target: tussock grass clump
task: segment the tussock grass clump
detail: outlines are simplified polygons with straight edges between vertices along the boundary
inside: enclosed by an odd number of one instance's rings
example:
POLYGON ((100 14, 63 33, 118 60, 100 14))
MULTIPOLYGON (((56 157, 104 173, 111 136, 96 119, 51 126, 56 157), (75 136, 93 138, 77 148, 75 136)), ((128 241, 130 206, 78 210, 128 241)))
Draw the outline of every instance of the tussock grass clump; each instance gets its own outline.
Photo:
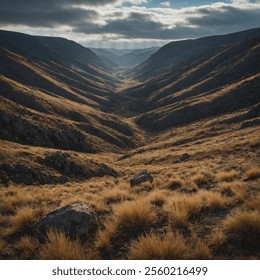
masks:
POLYGON ((27 231, 31 231, 36 221, 35 213, 33 209, 28 207, 25 207, 18 209, 17 213, 9 218, 9 223, 10 227, 6 229, 5 234, 8 235, 14 234, 17 233, 22 233, 27 231))
POLYGON ((215 176, 212 172, 206 171, 202 171, 198 174, 197 174, 191 178, 192 181, 198 185, 207 184, 214 181, 215 180, 215 176))
POLYGON ((203 202, 204 207, 211 208, 215 209, 218 208, 226 207, 228 203, 228 200, 220 195, 222 194, 218 192, 216 192, 200 191, 199 195, 201 199, 203 202))
POLYGON ((150 227, 152 224, 156 223, 157 219, 157 215, 155 209, 150 205, 141 200, 137 200, 139 201, 125 202, 114 207, 114 221, 117 226, 127 230, 150 227))
POLYGON ((166 234, 162 236, 158 236, 154 234, 151 234, 146 236, 142 236, 135 241, 131 243, 128 255, 128 259, 152 260, 168 260, 181 259, 185 259, 189 258, 189 251, 186 244, 184 239, 181 235, 173 234, 166 234))
POLYGON ((246 211, 238 210, 225 219, 223 223, 223 228, 226 234, 228 241, 237 246, 249 249, 260 250, 260 212, 256 210, 252 211, 246 211))
POLYGON ((159 207, 163 205, 167 200, 168 199, 166 195, 163 191, 158 190, 153 192, 152 192, 147 199, 152 204, 156 206, 160 206, 159 207))
POLYGON ((244 203, 244 207, 246 207, 246 209, 251 210, 256 210, 260 211, 260 196, 258 193, 258 195, 251 197, 245 201, 247 202, 244 203))
POLYGON ((247 193, 248 189, 246 184, 242 182, 236 181, 232 182, 222 182, 219 187, 220 189, 221 194, 226 197, 232 197, 234 203, 235 202, 243 202, 247 196, 247 193))
POLYGON ((162 184, 162 180, 159 178, 154 178, 153 183, 152 183, 154 187, 158 187, 157 188, 161 186, 162 184))
POLYGON ((245 173, 246 179, 250 180, 254 180, 260 178, 260 167, 252 167, 248 169, 245 173))
POLYGON ((83 247, 78 240, 71 240, 63 233, 55 231, 52 230, 47 233, 47 240, 45 244, 40 248, 40 259, 55 260, 76 260, 85 259, 86 255, 83 247))
POLYGON ((38 239, 32 237, 28 235, 24 235, 26 236, 22 236, 20 240, 18 242, 17 246, 21 249, 30 251, 34 251, 39 246, 38 239))
POLYGON ((208 245, 204 242, 200 240, 197 240, 196 239, 195 244, 193 251, 193 258, 196 259, 211 259, 212 257, 212 255, 208 245))
POLYGON ((112 257, 110 255, 113 249, 112 247, 111 241, 116 234, 116 225, 111 221, 109 221, 104 224, 105 228, 104 230, 99 230, 96 235, 95 246, 100 252, 100 254, 104 256, 104 258, 108 258, 112 257))
POLYGON ((184 185, 184 180, 183 180, 180 178, 173 178, 168 180, 170 181, 166 183, 168 184, 165 185, 165 188, 173 191, 180 188, 184 185))
POLYGON ((201 206, 200 200, 198 196, 193 196, 189 197, 182 198, 176 199, 174 199, 167 203, 167 204, 164 208, 164 209, 169 216, 171 225, 177 228, 187 228, 189 223, 188 219, 190 214, 196 212, 200 210, 201 206))
POLYGON ((190 180, 186 180, 184 183, 184 184, 181 189, 181 192, 190 193, 195 193, 199 190, 197 185, 192 181, 190 180))
POLYGON ((229 182, 234 180, 235 179, 239 177, 239 172, 234 170, 230 170, 232 171, 222 171, 216 174, 216 177, 217 181, 221 181, 221 182, 225 181, 229 181, 229 182))
POLYGON ((127 201, 120 204, 114 206, 114 213, 112 217, 105 223, 105 229, 101 230, 97 233, 96 238, 95 244, 97 249, 99 249, 101 255, 103 255, 103 258, 111 258, 111 255, 118 253, 120 250, 124 250, 124 248, 128 241, 137 237, 151 229, 151 227, 155 225, 157 221, 157 215, 154 207, 150 204, 140 200, 136 201, 127 201))
POLYGON ((20 240, 16 243, 16 249, 18 249, 21 251, 21 255, 23 259, 29 259, 36 258, 38 253, 39 244, 38 239, 35 238, 28 235, 24 235, 26 236, 22 236, 20 240))

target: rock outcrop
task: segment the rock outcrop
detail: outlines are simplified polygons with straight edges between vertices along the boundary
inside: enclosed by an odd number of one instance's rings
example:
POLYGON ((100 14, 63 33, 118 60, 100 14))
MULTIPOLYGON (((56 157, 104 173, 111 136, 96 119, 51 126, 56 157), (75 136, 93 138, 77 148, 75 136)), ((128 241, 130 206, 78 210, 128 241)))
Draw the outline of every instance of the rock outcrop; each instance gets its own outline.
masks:
POLYGON ((153 177, 149 172, 145 171, 141 172, 134 176, 130 181, 130 183, 131 187, 139 184, 143 182, 149 181, 151 184, 153 181, 153 177))
POLYGON ((0 131, 0 139, 19 143, 28 145, 45 147, 86 152, 93 152, 86 141, 86 137, 79 131, 73 128, 68 126, 63 129, 58 130, 47 127, 35 121, 29 120, 11 113, 0 110, 0 122, 1 126, 0 131))
POLYGON ((74 203, 76 204, 69 205, 62 207, 56 209, 51 212, 45 217, 43 219, 38 225, 38 229, 41 234, 45 234, 49 230, 55 230, 60 232, 64 232, 68 236, 72 238, 87 238, 93 234, 96 230, 98 226, 98 218, 93 208, 83 203, 74 203))

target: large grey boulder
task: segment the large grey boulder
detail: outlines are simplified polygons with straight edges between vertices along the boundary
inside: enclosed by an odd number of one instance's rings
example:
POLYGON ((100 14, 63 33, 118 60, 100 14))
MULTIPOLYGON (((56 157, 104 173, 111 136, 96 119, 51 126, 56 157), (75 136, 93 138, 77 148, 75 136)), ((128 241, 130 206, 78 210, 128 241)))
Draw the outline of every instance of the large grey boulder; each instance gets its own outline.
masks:
POLYGON ((151 183, 153 182, 153 178, 151 174, 150 173, 146 171, 143 171, 139 173, 130 180, 130 183, 131 187, 139 184, 143 182, 149 181, 151 183))
POLYGON ((51 212, 39 223, 38 228, 41 233, 45 234, 48 230, 52 229, 63 232, 72 238, 84 238, 89 236, 97 230, 98 224, 98 219, 96 214, 93 208, 83 203, 74 203, 76 204, 69 205, 62 207, 58 208, 51 212))

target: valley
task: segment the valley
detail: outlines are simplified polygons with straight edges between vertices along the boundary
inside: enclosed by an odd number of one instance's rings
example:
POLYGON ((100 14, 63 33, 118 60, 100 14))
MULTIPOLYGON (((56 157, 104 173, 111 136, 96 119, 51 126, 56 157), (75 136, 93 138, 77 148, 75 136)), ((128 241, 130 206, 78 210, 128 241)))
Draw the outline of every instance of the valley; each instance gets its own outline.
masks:
POLYGON ((0 259, 256 259, 260 257, 260 246, 258 237, 260 233, 259 150, 260 139, 259 134, 260 113, 259 78, 260 28, 231 34, 171 43, 156 51, 138 66, 125 68, 126 58, 122 66, 96 55, 93 51, 66 39, 31 36, 14 32, 0 31, 0 234, 0 259), (97 215, 98 227, 90 236, 82 240, 68 237, 63 232, 49 231, 43 241, 37 229, 39 222, 53 209, 74 203, 84 203, 92 207, 97 215), (144 169, 152 175, 153 179, 130 187, 130 179, 144 169))

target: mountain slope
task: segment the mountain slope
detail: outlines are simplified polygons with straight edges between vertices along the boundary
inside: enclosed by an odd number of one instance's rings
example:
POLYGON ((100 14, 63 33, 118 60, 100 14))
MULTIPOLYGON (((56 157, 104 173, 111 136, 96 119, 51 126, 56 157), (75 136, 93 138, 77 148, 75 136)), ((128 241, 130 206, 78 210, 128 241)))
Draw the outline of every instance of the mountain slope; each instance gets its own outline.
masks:
MULTIPOLYGON (((169 57, 168 61, 175 61, 171 66, 167 66, 164 71, 160 70, 162 73, 135 87, 128 90, 129 95, 135 98, 135 101, 128 105, 128 109, 142 114, 136 117, 136 123, 141 126, 151 131, 161 131, 175 126, 189 123, 205 118, 209 118, 230 112, 232 112, 255 105, 260 101, 258 92, 260 67, 258 61, 260 50, 260 36, 255 38, 213 48, 209 47, 208 51, 201 53, 195 55, 194 49, 190 48, 190 41, 184 41, 180 43, 184 46, 187 42, 187 48, 192 55, 182 58, 175 59, 175 52, 172 54, 173 58, 169 57)), ((230 42, 239 36, 231 34, 229 38, 227 35, 218 38, 220 42, 230 42)), ((260 33, 260 29, 242 33, 242 39, 247 38, 260 33)), ((209 37, 205 48, 215 42, 215 37, 209 37), (209 41, 213 38, 213 42, 209 41)), ((162 69, 165 60, 161 59, 162 63, 156 69, 162 69)), ((151 65, 152 58, 146 62, 151 65)), ((162 51, 160 50, 157 55, 162 51)))
POLYGON ((259 28, 249 30, 225 35, 214 36, 208 37, 192 40, 185 40, 176 42, 172 42, 162 47, 147 60, 139 65, 131 71, 131 76, 142 81, 155 77, 165 72, 167 68, 186 59, 191 59, 194 57, 199 56, 203 57, 204 55, 217 53, 224 47, 235 44, 247 40, 249 40, 260 36, 260 28, 259 28))
POLYGON ((1 133, 1 139, 29 145, 49 147, 53 148, 89 152, 95 152, 109 149, 114 151, 134 146, 134 141, 132 128, 117 117, 113 115, 105 113, 111 107, 126 98, 113 92, 118 81, 109 73, 107 66, 91 51, 69 40, 58 38, 35 37, 19 33, 0 31, 0 38, 0 97, 1 109, 0 113, 1 133))

